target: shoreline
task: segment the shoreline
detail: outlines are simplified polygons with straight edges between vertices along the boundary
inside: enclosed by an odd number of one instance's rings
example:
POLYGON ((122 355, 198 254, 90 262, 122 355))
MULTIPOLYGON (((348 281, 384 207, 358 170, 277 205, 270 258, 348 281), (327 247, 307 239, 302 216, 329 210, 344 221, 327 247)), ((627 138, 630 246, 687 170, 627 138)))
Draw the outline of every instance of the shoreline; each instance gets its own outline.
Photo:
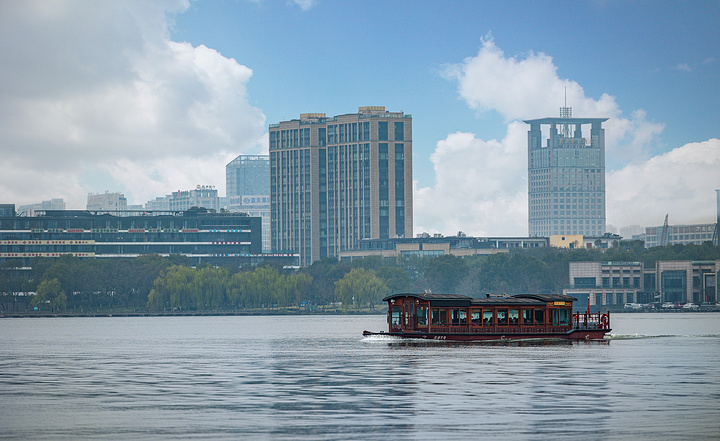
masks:
POLYGON ((71 318, 80 317, 84 318, 103 317, 183 317, 206 316, 278 316, 323 315, 385 315, 388 313, 382 310, 356 311, 350 310, 346 311, 338 310, 316 311, 283 311, 274 310, 272 311, 194 311, 182 312, 178 311, 170 312, 154 312, 148 311, 136 312, 128 311, 87 312, 34 312, 0 313, 0 319, 9 318, 71 318))

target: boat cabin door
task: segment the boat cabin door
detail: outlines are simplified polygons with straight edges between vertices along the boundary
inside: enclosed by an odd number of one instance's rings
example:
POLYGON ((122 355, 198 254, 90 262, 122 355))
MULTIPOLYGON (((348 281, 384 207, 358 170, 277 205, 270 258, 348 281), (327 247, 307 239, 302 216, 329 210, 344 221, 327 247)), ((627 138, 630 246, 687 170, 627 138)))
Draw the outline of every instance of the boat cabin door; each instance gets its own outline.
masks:
POLYGON ((412 303, 404 303, 404 312, 403 329, 410 330, 415 329, 414 314, 415 305, 412 303))

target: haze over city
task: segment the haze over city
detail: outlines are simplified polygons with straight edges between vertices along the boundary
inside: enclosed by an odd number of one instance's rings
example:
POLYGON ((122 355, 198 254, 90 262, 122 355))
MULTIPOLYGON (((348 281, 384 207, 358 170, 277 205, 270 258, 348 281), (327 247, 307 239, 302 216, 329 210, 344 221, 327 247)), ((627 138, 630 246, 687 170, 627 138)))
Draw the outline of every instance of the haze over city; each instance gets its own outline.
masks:
POLYGON ((521 120, 558 115, 566 101, 576 117, 606 117, 607 223, 616 226, 661 224, 667 212, 673 224, 714 222, 716 188, 720 188, 720 41, 720 3, 699 1, 684 5, 673 2, 586 1, 571 4, 526 2, 361 2, 236 0, 225 2, 114 2, 110 1, 4 2, 0 5, 0 65, 4 66, 0 94, 0 129, 4 135, 0 163, 0 202, 22 204, 63 197, 69 209, 83 209, 88 192, 122 191, 133 205, 179 190, 214 184, 225 195, 225 164, 239 154, 268 153, 267 125, 295 118, 308 111, 335 115, 355 112, 359 106, 381 106, 413 115, 414 231, 517 236, 527 235, 527 125, 521 120))

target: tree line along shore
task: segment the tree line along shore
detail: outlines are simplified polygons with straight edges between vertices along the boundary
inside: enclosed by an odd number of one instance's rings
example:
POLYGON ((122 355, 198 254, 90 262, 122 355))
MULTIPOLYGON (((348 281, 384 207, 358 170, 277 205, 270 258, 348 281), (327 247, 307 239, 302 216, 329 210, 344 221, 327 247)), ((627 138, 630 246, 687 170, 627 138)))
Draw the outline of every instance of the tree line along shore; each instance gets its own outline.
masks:
POLYGON ((720 260, 720 248, 708 242, 701 245, 673 245, 644 249, 641 241, 629 241, 609 250, 540 248, 511 250, 507 253, 465 257, 444 255, 432 258, 416 256, 393 258, 370 257, 349 262, 328 258, 298 269, 286 269, 279 266, 215 267, 207 264, 191 267, 188 259, 178 255, 166 257, 148 255, 130 259, 82 259, 69 256, 34 259, 30 268, 24 268, 20 260, 7 260, 0 265, 0 312, 3 316, 140 315, 190 315, 376 312, 384 295, 395 292, 427 292, 473 294, 559 293, 568 282, 568 263, 572 261, 611 261, 642 262, 648 265, 665 260, 720 260))

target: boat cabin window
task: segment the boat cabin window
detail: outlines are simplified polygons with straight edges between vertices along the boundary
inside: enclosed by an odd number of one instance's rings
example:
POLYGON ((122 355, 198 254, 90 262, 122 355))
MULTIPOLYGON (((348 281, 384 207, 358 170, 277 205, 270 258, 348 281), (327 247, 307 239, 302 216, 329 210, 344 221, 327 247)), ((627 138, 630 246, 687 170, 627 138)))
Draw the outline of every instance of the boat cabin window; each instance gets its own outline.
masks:
POLYGON ((491 310, 483 310, 483 325, 486 326, 492 326, 493 324, 493 311, 491 310))
POLYGON ((533 322, 533 310, 531 309, 524 309, 523 312, 523 323, 526 325, 531 325, 533 322))
POLYGON ((534 312, 534 323, 537 324, 543 324, 544 322, 544 311, 541 309, 535 309, 534 312))
POLYGON ((445 309, 440 309, 440 325, 447 325, 448 321, 447 320, 447 310, 445 309))
POLYGON ((550 314, 549 320, 551 325, 556 326, 559 324, 559 318, 558 309, 556 308, 551 308, 549 311, 549 316, 550 314))
POLYGON ((467 311, 465 310, 460 310, 460 325, 467 325, 467 311))
POLYGON ((427 314, 428 308, 424 306, 420 306, 417 310, 417 324, 420 326, 426 326, 427 324, 427 314))
POLYGON ((395 326, 400 326, 401 322, 401 307, 392 307, 391 310, 391 322, 392 326, 397 327, 395 326))
POLYGON ((508 323, 508 309, 502 308, 497 310, 497 317, 498 325, 507 325, 508 323))
POLYGON ((518 325, 519 321, 518 319, 519 317, 519 310, 515 309, 510 309, 509 312, 509 323, 512 325, 518 325))
POLYGON ((452 325, 454 326, 458 326, 459 324, 459 310, 457 309, 452 309, 451 311, 452 317, 451 315, 452 321, 452 325))
POLYGON ((432 309, 431 310, 431 324, 434 325, 439 325, 439 309, 435 308, 434 308, 432 309))
POLYGON ((564 325, 568 325, 569 323, 569 310, 567 309, 560 309, 558 310, 559 316, 559 323, 561 326, 564 325))
POLYGON ((482 310, 480 309, 472 309, 471 312, 471 321, 474 326, 481 326, 482 324, 482 310))

